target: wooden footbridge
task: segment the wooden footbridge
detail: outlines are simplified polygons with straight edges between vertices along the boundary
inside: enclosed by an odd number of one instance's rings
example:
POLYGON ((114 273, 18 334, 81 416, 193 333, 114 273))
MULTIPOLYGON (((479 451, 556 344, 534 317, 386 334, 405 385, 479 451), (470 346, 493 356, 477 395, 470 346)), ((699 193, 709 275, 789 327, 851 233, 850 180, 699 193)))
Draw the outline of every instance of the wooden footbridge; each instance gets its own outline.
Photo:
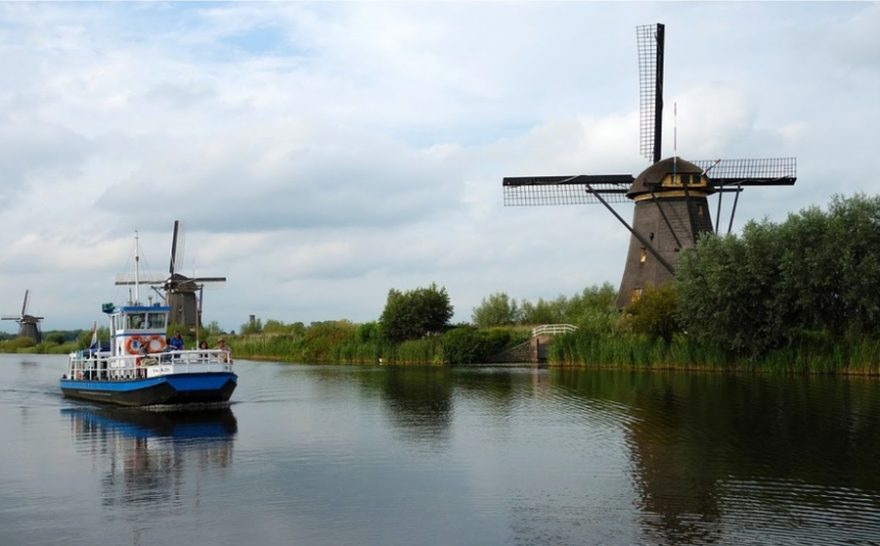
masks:
POLYGON ((509 349, 490 358, 490 363, 524 363, 539 364, 547 362, 550 342, 553 336, 573 332, 578 329, 575 325, 567 324, 545 324, 537 326, 532 329, 530 340, 509 349))

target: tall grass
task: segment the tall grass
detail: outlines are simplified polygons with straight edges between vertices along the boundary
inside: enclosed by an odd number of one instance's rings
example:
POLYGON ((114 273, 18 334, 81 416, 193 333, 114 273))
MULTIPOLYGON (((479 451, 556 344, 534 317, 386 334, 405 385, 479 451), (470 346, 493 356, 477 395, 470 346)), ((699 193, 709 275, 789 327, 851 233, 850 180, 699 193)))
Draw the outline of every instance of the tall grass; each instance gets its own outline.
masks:
POLYGON ((550 360, 552 364, 570 366, 698 370, 737 370, 802 373, 880 375, 880 340, 864 339, 848 342, 833 340, 824 335, 805 335, 784 347, 759 355, 736 355, 719 347, 699 342, 691 337, 679 333, 668 343, 659 338, 630 334, 592 335, 578 332, 556 337, 551 345, 550 360))

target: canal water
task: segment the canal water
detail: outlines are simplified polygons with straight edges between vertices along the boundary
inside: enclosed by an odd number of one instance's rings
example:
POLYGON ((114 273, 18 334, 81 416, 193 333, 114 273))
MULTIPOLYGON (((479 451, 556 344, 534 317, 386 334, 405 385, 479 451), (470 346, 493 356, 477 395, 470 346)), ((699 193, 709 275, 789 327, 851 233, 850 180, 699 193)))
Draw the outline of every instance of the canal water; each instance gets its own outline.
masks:
POLYGON ((880 544, 880 381, 862 379, 507 368, 414 368, 314 366, 237 361, 240 382, 230 407, 203 411, 177 412, 103 408, 62 399, 56 383, 65 366, 65 357, 1 355, 0 366, 0 545, 131 545, 165 544, 263 545, 866 544, 880 544))

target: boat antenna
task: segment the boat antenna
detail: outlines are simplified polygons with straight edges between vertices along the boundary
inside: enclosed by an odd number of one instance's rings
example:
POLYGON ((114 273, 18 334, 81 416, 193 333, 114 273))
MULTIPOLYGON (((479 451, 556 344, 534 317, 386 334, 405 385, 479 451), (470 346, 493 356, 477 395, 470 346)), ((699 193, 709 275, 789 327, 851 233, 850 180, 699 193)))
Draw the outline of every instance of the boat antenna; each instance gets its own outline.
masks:
POLYGON ((136 245, 135 252, 135 268, 134 301, 134 305, 139 305, 139 241, 138 232, 136 228, 135 233, 135 241, 136 245))

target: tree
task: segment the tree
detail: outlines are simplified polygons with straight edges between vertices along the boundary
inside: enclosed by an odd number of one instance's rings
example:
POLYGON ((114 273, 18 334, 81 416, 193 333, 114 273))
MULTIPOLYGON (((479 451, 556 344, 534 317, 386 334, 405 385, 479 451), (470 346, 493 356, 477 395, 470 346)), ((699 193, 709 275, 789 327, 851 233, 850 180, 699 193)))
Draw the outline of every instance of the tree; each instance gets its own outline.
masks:
POLYGON ((252 321, 249 321, 241 325, 239 331, 240 335, 257 334, 262 333, 263 329, 262 322, 260 318, 256 318, 252 321))
POLYGON ((491 295, 487 298, 483 298, 481 304, 473 310, 472 317, 472 321, 477 327, 484 328, 495 326, 501 326, 514 324, 519 320, 520 316, 519 310, 515 299, 509 298, 507 294, 499 292, 491 295))
POLYGON ((678 315, 678 302, 676 289, 674 283, 667 283, 659 287, 647 286, 639 299, 626 307, 626 321, 633 333, 646 335, 654 339, 661 338, 668 343, 672 340, 673 335, 681 331, 678 315))
POLYGON ((813 207, 791 215, 783 224, 749 222, 740 236, 716 237, 709 235, 702 237, 697 246, 684 252, 678 264, 676 278, 682 319, 688 333, 734 352, 756 356, 816 334, 839 340, 854 341, 880 334, 880 252, 880 198, 857 195, 851 198, 833 197, 827 213, 813 207))
POLYGON ((46 335, 46 342, 48 343, 60 345, 66 341, 64 334, 59 332, 54 332, 46 335))
POLYGON ((560 323, 564 322, 564 308, 567 302, 565 296, 559 296, 557 299, 549 302, 540 297, 535 305, 528 301, 523 301, 522 306, 522 323, 527 325, 550 324, 560 323))
POLYGON ((399 342, 410 339, 418 339, 431 334, 438 334, 443 332, 447 326, 453 314, 453 308, 445 288, 438 288, 434 282, 427 288, 418 288, 404 292, 393 289, 389 290, 386 305, 379 320, 380 329, 382 337, 393 342, 399 342))

